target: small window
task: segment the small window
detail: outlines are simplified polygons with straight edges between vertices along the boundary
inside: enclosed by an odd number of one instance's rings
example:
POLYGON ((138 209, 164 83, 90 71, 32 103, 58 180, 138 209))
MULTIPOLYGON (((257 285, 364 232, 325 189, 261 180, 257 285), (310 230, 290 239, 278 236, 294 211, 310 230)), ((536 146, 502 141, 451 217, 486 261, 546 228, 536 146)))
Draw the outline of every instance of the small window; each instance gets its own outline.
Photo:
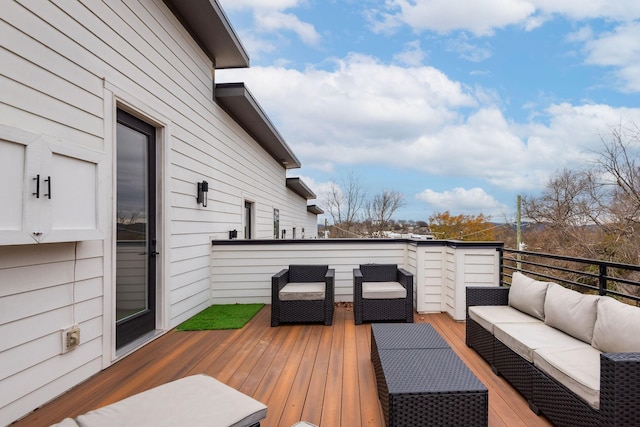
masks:
POLYGON ((253 203, 245 200, 244 207, 244 239, 251 239, 253 234, 253 203))
POLYGON ((280 231, 279 211, 278 209, 274 209, 274 239, 279 239, 280 231))

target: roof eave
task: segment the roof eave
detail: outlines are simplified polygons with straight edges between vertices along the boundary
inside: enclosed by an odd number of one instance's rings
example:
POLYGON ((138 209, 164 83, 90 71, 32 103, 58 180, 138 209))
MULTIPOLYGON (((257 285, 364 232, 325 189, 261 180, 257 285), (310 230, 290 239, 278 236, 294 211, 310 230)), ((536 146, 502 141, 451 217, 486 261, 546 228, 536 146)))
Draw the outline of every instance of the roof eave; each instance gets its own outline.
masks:
POLYGON ((301 197, 308 200, 317 198, 315 194, 299 177, 287 177, 286 180, 286 186, 297 194, 301 197))
POLYGON ((215 98, 217 103, 238 123, 277 161, 286 169, 301 168, 300 162, 291 150, 256 100, 243 83, 222 83, 215 86, 215 98))
POLYGON ((223 10, 216 0, 163 0, 175 16, 180 20, 182 24, 212 61, 216 69, 237 68, 248 68, 250 62, 249 57, 223 10))

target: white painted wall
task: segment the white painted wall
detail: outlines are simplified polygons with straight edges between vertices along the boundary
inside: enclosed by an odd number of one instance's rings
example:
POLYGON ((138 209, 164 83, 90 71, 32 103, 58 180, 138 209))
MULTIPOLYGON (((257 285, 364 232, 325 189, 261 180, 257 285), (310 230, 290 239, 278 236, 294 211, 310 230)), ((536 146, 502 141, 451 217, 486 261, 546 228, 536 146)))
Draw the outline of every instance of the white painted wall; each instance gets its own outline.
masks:
POLYGON ((319 240, 302 242, 214 242, 211 254, 212 302, 217 304, 256 302, 270 303, 271 276, 291 264, 326 264, 336 270, 335 301, 353 301, 353 268, 365 263, 393 263, 414 273, 415 310, 420 313, 447 312, 456 320, 465 320, 465 286, 497 285, 499 276, 499 256, 496 250, 499 244, 476 245, 463 242, 354 239, 319 240))

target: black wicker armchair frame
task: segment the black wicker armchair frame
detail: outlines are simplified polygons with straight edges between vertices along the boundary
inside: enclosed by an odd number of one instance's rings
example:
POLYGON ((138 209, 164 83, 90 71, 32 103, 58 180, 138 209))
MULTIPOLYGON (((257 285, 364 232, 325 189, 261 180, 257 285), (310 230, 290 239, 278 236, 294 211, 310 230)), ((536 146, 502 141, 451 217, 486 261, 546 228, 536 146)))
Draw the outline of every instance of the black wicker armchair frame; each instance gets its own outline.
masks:
POLYGON ((354 316, 356 325, 365 322, 388 321, 405 321, 409 323, 413 323, 413 274, 402 268, 398 268, 396 264, 363 264, 358 268, 353 270, 353 280, 354 316), (399 282, 406 290, 406 297, 395 299, 363 299, 363 282, 389 282, 391 281, 399 282))
POLYGON ((507 305, 509 287, 468 287, 466 291, 467 316, 466 321, 466 344, 480 354, 491 366, 495 373, 504 377, 527 399, 530 407, 537 414, 542 413, 557 426, 640 426, 640 353, 603 353, 600 357, 600 409, 594 409, 568 389, 519 356, 469 317, 467 307, 485 305, 507 305))
POLYGON ((271 326, 277 326, 281 323, 303 323, 322 322, 328 326, 332 325, 334 309, 335 270, 328 268, 328 265, 290 265, 288 269, 283 269, 272 277, 272 296, 271 326), (291 282, 304 283, 325 282, 325 300, 305 300, 281 301, 278 294, 286 284, 291 282))

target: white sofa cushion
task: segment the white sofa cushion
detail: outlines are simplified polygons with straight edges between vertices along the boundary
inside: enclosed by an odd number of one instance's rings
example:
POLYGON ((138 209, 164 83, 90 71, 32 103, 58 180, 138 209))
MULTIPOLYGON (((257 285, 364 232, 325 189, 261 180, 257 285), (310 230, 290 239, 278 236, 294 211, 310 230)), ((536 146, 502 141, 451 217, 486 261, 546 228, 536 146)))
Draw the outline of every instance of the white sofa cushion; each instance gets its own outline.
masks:
POLYGON ((192 426, 227 426, 232 427, 249 426, 259 422, 266 417, 267 406, 211 377, 204 375, 193 375, 157 387, 77 417, 76 420, 81 427, 101 427, 192 426))
POLYGON ((494 334, 494 325, 504 323, 543 323, 542 321, 518 310, 510 306, 505 305, 503 306, 475 306, 469 307, 469 317, 492 334, 494 334))
POLYGON ((534 365, 567 388, 594 408, 599 409, 600 392, 600 352, 584 342, 584 345, 570 349, 561 349, 550 347, 537 349, 534 353, 534 365))
POLYGON ((518 272, 514 272, 508 298, 508 304, 513 307, 521 311, 542 320, 545 318, 544 307, 546 293, 548 283, 535 280, 518 272))
POLYGON ((362 298, 367 299, 404 299, 407 295, 406 289, 398 282, 362 282, 362 298))
POLYGON ((541 323, 506 323, 496 324, 494 328, 494 336, 509 348, 529 362, 533 364, 533 352, 539 349, 549 347, 566 349, 577 348, 590 344, 584 343, 556 329, 541 323))
POLYGON ((596 322, 598 295, 594 295, 582 294, 576 291, 571 290, 555 283, 551 283, 548 288, 545 303, 545 323, 589 344, 592 342, 594 326, 596 322))
POLYGON ((601 297, 597 305, 597 317, 594 329, 592 345, 600 351, 609 353, 622 352, 640 352, 640 308, 629 305, 616 300, 610 297, 601 297))
POLYGON ((279 292, 279 299, 282 301, 297 301, 304 300, 302 301, 325 300, 326 282, 288 282, 279 292))

